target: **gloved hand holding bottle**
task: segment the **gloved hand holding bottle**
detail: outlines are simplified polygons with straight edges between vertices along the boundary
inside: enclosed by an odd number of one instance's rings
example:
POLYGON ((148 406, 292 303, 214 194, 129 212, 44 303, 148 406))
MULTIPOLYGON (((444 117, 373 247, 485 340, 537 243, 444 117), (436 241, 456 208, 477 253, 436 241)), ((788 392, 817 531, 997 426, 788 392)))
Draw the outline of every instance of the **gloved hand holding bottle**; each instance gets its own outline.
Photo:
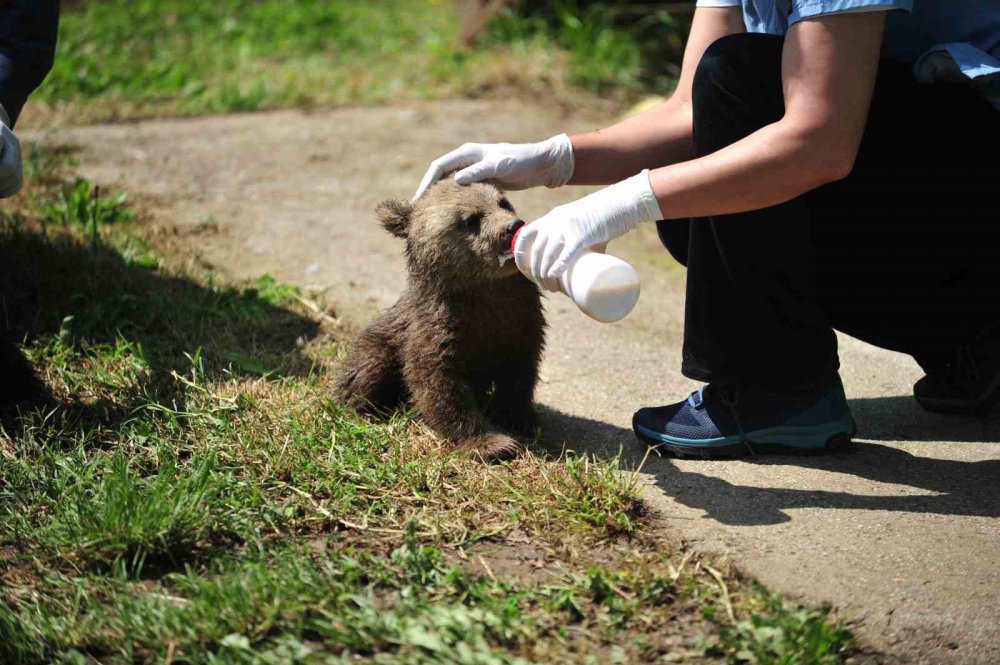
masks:
POLYGON ((567 204, 560 205, 519 232, 514 254, 519 270, 548 291, 559 290, 558 280, 572 263, 585 251, 602 245, 629 232, 641 222, 652 222, 660 219, 660 211, 649 182, 648 169, 639 174, 567 204))

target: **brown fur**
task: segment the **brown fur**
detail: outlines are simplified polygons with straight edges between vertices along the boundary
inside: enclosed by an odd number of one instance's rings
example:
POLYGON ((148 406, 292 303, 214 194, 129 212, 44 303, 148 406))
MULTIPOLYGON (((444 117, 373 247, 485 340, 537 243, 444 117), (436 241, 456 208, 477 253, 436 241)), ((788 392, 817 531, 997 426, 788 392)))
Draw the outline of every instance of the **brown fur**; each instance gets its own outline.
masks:
POLYGON ((388 231, 406 240, 408 284, 399 301, 362 332, 340 370, 335 388, 340 399, 355 409, 385 413, 401 405, 412 405, 433 430, 473 456, 488 460, 514 455, 520 447, 510 433, 528 433, 534 430, 533 396, 544 339, 544 320, 537 286, 519 274, 512 258, 502 267, 497 258, 509 246, 516 214, 499 189, 489 184, 458 185, 446 177, 415 202, 385 201, 376 208, 379 219, 388 231))

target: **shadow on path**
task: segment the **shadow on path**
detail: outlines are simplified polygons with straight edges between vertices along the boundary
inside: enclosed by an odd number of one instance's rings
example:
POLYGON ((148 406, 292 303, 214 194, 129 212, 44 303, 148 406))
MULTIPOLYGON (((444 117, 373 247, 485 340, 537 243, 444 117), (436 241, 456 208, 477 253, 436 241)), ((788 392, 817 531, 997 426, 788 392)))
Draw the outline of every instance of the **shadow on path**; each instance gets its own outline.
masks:
MULTIPOLYGON (((949 515, 1000 517, 1000 459, 969 462, 922 457, 891 446, 857 440, 850 452, 812 457, 786 456, 764 456, 729 462, 705 462, 707 470, 717 469, 720 464, 752 464, 762 466, 793 466, 855 476, 877 482, 914 488, 917 494, 903 494, 899 488, 891 488, 889 495, 858 494, 836 491, 794 489, 740 485, 715 476, 679 468, 672 458, 650 455, 642 469, 654 477, 658 488, 679 503, 704 511, 707 517, 723 524, 745 526, 776 524, 791 521, 786 510, 802 508, 853 509, 949 515)), ((544 430, 540 443, 549 452, 558 452, 563 447, 608 458, 622 451, 622 466, 635 469, 641 462, 647 450, 629 430, 602 422, 566 414, 544 407, 540 411, 544 430)), ((952 430, 936 430, 938 417, 928 413, 927 422, 907 423, 917 431, 925 432, 927 440, 938 440, 955 434, 952 430)), ((880 404, 903 409, 896 401, 904 398, 862 400, 861 408, 855 411, 861 421, 863 411, 878 412, 880 404)), ((885 426, 876 420, 874 430, 885 426)), ((766 477, 767 469, 760 469, 760 475, 766 477)), ((952 421, 941 416, 942 423, 952 421)))
POLYGON ((298 374, 308 372, 313 361, 300 352, 303 342, 319 333, 318 323, 283 306, 288 298, 279 285, 263 281, 257 289, 207 285, 157 269, 155 258, 144 258, 141 247, 112 248, 101 240, 90 243, 55 228, 48 232, 20 228, 0 218, 0 288, 0 342, 7 365, 17 365, 12 341, 52 340, 85 361, 92 345, 103 345, 102 355, 116 358, 125 352, 110 348, 126 344, 130 355, 140 358, 148 371, 137 374, 137 382, 120 391, 117 405, 101 398, 83 410, 109 422, 127 417, 135 405, 152 401, 184 404, 171 373, 188 374, 195 365, 206 378, 224 379, 233 373, 262 374, 298 374))
POLYGON ((1000 443, 1000 414, 982 417, 951 416, 929 412, 920 407, 911 395, 853 399, 849 402, 859 426, 859 438, 882 441, 976 442, 1000 443))

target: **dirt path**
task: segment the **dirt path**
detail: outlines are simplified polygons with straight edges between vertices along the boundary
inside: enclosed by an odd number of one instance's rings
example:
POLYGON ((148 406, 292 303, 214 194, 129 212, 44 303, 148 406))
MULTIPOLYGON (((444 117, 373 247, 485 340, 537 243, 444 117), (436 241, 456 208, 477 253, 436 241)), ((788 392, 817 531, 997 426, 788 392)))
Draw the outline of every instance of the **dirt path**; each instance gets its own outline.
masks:
MULTIPOLYGON (((815 602, 830 602, 861 625, 858 630, 872 645, 915 663, 997 663, 1000 653, 1000 422, 940 418, 921 411, 908 395, 919 371, 909 359, 845 339, 842 346, 845 382, 861 429, 854 453, 811 459, 775 457, 758 461, 714 462, 654 459, 647 463, 648 498, 670 530, 697 548, 728 553, 740 567, 777 590, 815 602)), ((158 214, 182 225, 213 229, 200 235, 204 257, 230 275, 247 278, 268 271, 284 281, 325 288, 343 318, 360 323, 394 300, 402 283, 400 243, 378 229, 371 212, 379 199, 410 196, 428 160, 466 140, 528 140, 599 125, 601 119, 561 118, 532 105, 449 102, 406 108, 344 110, 305 115, 292 112, 83 128, 59 133, 49 138, 82 146, 81 167, 86 177, 160 200, 158 214)), ((547 301, 551 330, 540 392, 548 440, 607 455, 623 447, 627 460, 636 464, 642 453, 627 426, 635 407, 680 399, 694 386, 678 373, 684 275, 658 246, 649 228, 611 248, 640 267, 644 293, 636 310, 624 323, 608 326, 589 321, 560 296, 547 301)), ((571 189, 514 193, 511 198, 527 219, 583 192, 571 189)))

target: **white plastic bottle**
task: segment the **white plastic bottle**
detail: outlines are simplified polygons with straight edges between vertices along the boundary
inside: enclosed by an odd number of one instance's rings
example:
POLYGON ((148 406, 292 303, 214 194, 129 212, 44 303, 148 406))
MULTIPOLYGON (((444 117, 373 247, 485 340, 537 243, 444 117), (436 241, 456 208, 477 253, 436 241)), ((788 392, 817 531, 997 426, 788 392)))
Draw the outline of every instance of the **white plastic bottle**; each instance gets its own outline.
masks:
MULTIPOLYGON (((619 321, 629 314, 637 302, 640 294, 640 283, 638 273, 631 265, 616 257, 598 252, 586 251, 569 264, 559 281, 560 291, 569 297, 581 311, 597 321, 607 323, 619 321)), ((512 254, 517 238, 517 232, 510 246, 512 254)), ((524 249, 530 251, 530 246, 524 249)))

